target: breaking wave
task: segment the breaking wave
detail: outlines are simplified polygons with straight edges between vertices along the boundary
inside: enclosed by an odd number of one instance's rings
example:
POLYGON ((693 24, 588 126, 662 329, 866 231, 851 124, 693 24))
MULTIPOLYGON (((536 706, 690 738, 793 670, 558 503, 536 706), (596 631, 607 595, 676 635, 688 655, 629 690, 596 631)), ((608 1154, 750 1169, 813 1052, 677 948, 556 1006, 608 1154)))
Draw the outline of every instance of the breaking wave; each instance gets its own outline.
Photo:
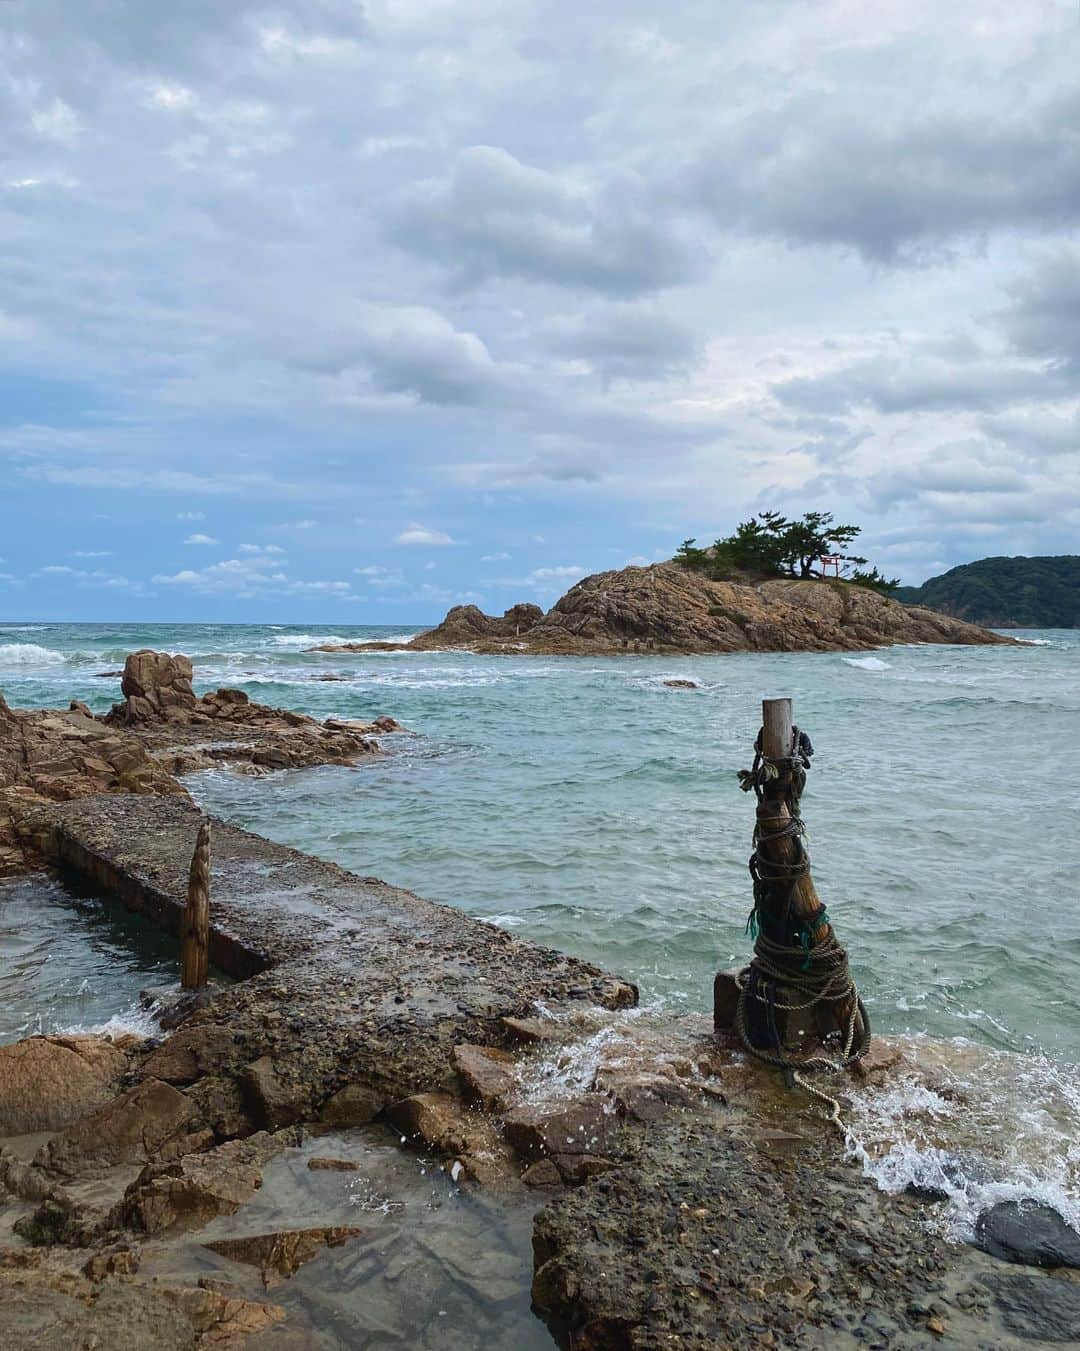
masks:
POLYGON ((873 656, 853 657, 843 657, 844 663, 859 669, 871 671, 882 671, 892 669, 891 664, 873 656))
POLYGON ((59 665, 65 662, 67 658, 61 652, 32 643, 0 643, 0 668, 12 668, 59 665))

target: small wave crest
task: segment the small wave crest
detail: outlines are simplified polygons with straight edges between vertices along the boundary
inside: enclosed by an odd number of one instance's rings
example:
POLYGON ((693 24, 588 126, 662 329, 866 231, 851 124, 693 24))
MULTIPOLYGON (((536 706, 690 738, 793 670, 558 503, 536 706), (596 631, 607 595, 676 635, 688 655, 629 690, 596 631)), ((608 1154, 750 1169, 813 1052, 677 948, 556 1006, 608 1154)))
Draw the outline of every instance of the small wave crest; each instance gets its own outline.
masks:
POLYGON ((1052 1206, 1074 1227, 1080 1229, 1080 1084, 1073 1070, 1041 1057, 992 1051, 959 1038, 945 1043, 916 1038, 903 1041, 906 1066, 891 1083, 869 1086, 853 1093, 848 1112, 848 1151, 881 1190, 892 1193, 910 1190, 945 1202, 939 1224, 951 1238, 971 1239, 979 1214, 1000 1201, 1030 1198, 1052 1206))
POLYGON ((55 666, 64 663, 67 657, 61 652, 32 643, 0 643, 0 668, 13 669, 28 667, 55 666))
POLYGON ((861 657, 848 657, 842 658, 846 664, 859 669, 871 671, 882 671, 892 669, 891 664, 873 656, 865 656, 861 657))

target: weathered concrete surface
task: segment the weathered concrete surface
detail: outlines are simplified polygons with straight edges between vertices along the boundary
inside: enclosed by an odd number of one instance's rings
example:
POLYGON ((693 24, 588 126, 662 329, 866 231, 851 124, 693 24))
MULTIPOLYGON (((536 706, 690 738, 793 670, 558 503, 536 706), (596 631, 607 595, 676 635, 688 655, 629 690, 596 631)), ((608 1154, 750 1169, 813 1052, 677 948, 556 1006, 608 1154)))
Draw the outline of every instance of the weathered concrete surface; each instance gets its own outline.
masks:
MULTIPOLYGON (((500 1019, 531 1014, 537 1003, 624 1007, 636 1002, 636 989, 585 962, 516 938, 504 931, 371 878, 364 878, 223 823, 214 823, 210 960, 243 982, 224 991, 184 1024, 168 1078, 188 1080, 188 1092, 212 1116, 214 1090, 240 1081, 252 1126, 275 1128, 316 1117, 322 1104, 348 1084, 359 1084, 391 1102, 421 1091, 455 1086, 451 1047, 461 1041, 494 1045, 507 1039, 500 1019)), ((43 808, 23 823, 36 848, 177 934, 200 812, 184 801, 160 797, 101 797, 43 808)))

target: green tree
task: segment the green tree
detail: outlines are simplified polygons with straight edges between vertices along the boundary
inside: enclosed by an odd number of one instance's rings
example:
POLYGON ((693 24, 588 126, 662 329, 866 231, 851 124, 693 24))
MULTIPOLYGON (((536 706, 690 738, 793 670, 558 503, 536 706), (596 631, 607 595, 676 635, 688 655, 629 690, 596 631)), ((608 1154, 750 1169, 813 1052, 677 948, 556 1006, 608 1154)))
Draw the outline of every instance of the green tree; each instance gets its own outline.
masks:
MULTIPOLYGON (((858 526, 834 523, 833 513, 812 511, 797 519, 790 519, 775 511, 765 511, 738 525, 733 535, 716 540, 711 548, 701 550, 693 539, 685 541, 675 557, 683 565, 717 576, 736 570, 774 576, 809 578, 822 575, 813 566, 823 555, 838 555, 857 572, 868 561, 860 556, 844 552, 861 532, 858 526)), ((889 584, 875 569, 872 573, 859 574, 861 583, 881 589, 889 584)))

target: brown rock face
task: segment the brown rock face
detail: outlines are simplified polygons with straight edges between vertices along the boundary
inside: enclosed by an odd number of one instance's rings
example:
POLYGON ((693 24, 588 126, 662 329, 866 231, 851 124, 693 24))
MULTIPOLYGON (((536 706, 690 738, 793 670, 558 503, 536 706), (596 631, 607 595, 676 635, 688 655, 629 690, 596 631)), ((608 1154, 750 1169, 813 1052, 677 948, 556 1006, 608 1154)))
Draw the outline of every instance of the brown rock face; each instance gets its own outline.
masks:
POLYGON ((0 1136, 63 1129, 108 1101, 128 1062, 125 1052, 106 1038, 89 1036, 36 1036, 11 1045, 0 1046, 0 1136))
POLYGON ((127 657, 121 687, 126 702, 115 705, 104 720, 108 725, 129 728, 162 766, 174 774, 189 773, 221 763, 246 766, 255 772, 331 763, 349 765, 366 756, 380 753, 371 736, 401 729, 392 719, 378 719, 372 724, 330 719, 324 725, 305 715, 252 702, 244 691, 226 688, 196 698, 191 686, 192 666, 188 657, 142 650, 127 657))
POLYGON ((259 1267, 265 1289, 269 1289, 295 1274, 298 1269, 328 1247, 338 1247, 363 1233, 358 1227, 323 1227, 272 1233, 206 1242, 205 1246, 223 1256, 235 1261, 259 1267))
POLYGON ((234 1214, 261 1187, 263 1166, 294 1141, 286 1134, 277 1137, 262 1133, 243 1140, 234 1140, 203 1153, 188 1155, 174 1162, 148 1165, 136 1178, 110 1216, 110 1223, 118 1227, 129 1227, 150 1234, 177 1232, 199 1227, 217 1216, 234 1214))
POLYGON ((162 718, 183 720, 183 714, 195 708, 197 701, 192 689, 192 664, 186 656, 160 653, 145 648, 127 656, 120 688, 127 701, 123 715, 117 715, 116 722, 136 722, 162 718))
POLYGON ((200 1138, 197 1108, 186 1096, 171 1086, 158 1080, 148 1079, 81 1119, 44 1145, 34 1161, 48 1171, 68 1174, 123 1162, 146 1161, 165 1152, 179 1153, 213 1140, 208 1131, 200 1138))
POLYGON ((515 1085, 515 1057, 508 1052, 495 1048, 462 1043, 454 1047, 453 1054, 454 1067, 464 1082, 469 1099, 489 1111, 498 1111, 515 1085))
POLYGON ((908 607, 864 587, 838 581, 776 579, 757 583, 713 580, 671 562, 597 574, 582 579, 542 617, 530 606, 523 621, 510 618, 525 607, 515 607, 500 619, 485 615, 474 606, 455 606, 437 628, 419 635, 405 646, 418 649, 461 648, 486 652, 523 651, 546 654, 715 653, 738 651, 853 651, 894 643, 938 643, 983 644, 1013 641, 929 610, 908 607))
POLYGON ((87 713, 84 705, 64 712, 11 710, 0 694, 0 876, 26 868, 35 843, 21 834, 20 825, 28 812, 50 801, 66 801, 103 793, 157 793, 187 796, 185 789, 134 738, 108 728, 87 713))

